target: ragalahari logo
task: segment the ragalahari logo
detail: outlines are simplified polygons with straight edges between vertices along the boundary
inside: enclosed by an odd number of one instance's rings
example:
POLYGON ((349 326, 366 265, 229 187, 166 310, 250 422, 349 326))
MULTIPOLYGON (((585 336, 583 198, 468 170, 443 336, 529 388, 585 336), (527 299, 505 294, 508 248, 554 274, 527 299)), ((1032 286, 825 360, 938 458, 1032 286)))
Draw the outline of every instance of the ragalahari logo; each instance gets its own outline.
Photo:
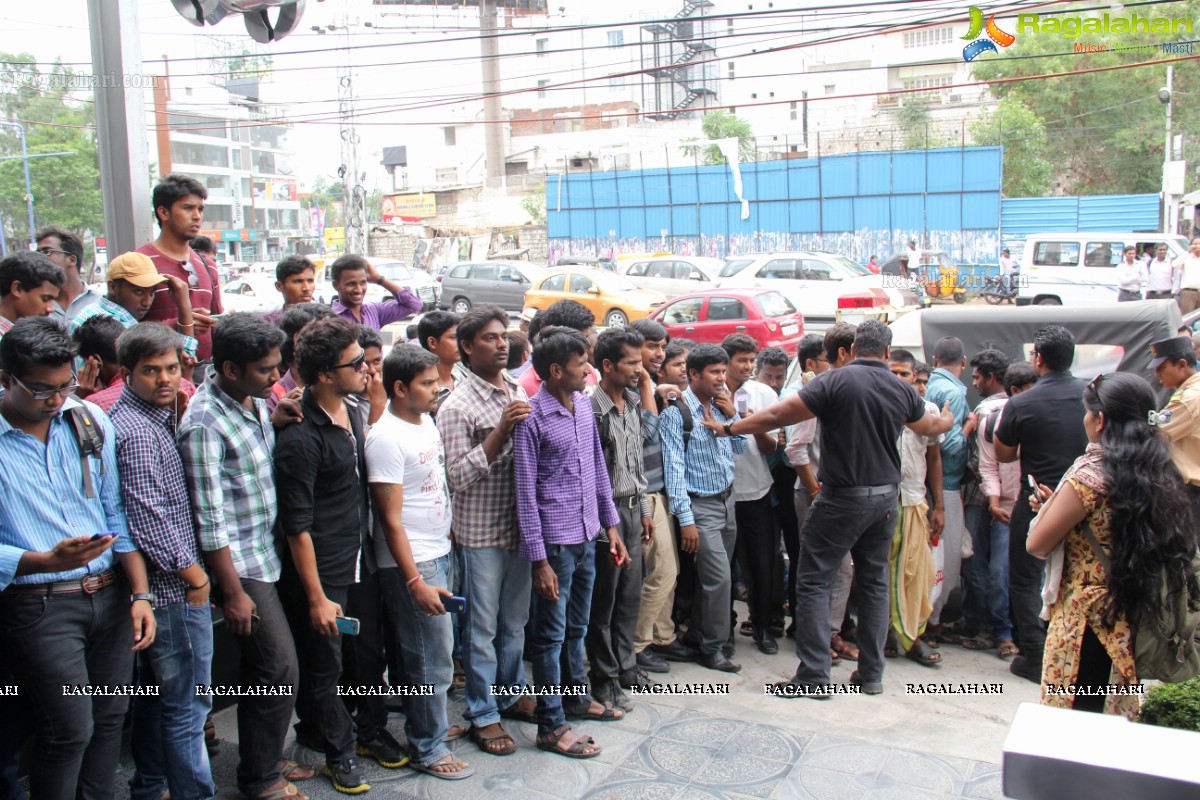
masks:
POLYGON ((962 36, 962 40, 972 40, 963 50, 964 61, 969 62, 986 52, 999 52, 997 46, 1004 48, 1011 46, 1015 41, 1015 36, 1000 29, 995 22, 994 15, 986 19, 984 13, 977 7, 971 6, 969 10, 969 29, 966 35, 962 36), (978 38, 986 31, 986 38, 978 38))

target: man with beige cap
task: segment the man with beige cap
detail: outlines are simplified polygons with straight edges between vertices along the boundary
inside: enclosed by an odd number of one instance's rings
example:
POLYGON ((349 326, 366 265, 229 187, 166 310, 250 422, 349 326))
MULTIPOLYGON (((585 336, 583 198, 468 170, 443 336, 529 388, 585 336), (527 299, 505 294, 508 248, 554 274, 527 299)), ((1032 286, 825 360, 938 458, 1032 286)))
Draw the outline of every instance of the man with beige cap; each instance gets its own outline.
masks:
POLYGON ((153 302, 157 286, 168 282, 168 290, 178 309, 178 327, 184 350, 187 356, 195 360, 198 343, 193 334, 193 318, 188 283, 175 276, 160 274, 149 257, 139 252, 126 252, 109 262, 107 272, 107 295, 78 313, 70 323, 70 331, 73 335, 87 320, 100 316, 110 316, 129 328, 137 324, 146 316, 153 302))

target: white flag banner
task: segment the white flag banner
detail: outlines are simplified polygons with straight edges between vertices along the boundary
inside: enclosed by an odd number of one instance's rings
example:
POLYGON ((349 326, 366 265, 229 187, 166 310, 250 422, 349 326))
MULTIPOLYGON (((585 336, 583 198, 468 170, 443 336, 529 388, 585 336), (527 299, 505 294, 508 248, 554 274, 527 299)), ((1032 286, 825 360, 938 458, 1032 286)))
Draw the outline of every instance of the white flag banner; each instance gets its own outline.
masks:
POLYGON ((737 137, 715 140, 711 143, 716 145, 725 158, 732 173, 734 184, 734 192, 741 204, 741 220, 749 219, 749 202, 743 197, 743 184, 740 169, 740 142, 737 137))

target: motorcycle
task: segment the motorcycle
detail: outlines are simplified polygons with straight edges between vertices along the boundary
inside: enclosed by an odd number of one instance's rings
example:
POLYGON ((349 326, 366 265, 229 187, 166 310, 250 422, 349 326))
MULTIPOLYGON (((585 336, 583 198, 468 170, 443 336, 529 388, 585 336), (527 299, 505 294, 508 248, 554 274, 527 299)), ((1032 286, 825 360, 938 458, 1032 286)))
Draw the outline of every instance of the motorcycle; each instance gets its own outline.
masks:
POLYGON ((1006 302, 1015 303, 1018 293, 1018 283, 1017 276, 1015 273, 1007 277, 998 275, 986 276, 984 284, 979 293, 989 305, 998 305, 1006 302))

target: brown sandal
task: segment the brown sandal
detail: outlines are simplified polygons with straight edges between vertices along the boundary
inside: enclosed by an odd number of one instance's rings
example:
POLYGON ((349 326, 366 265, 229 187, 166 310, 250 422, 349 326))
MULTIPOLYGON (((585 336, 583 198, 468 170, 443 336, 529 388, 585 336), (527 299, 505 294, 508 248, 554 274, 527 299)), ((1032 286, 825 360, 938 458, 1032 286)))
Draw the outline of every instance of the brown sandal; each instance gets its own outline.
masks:
POLYGON ((317 773, 315 769, 309 765, 285 759, 280 761, 279 767, 280 771, 280 776, 286 781, 298 781, 309 780, 315 778, 317 773))
POLYGON ((536 712, 536 701, 532 697, 522 696, 519 700, 506 708, 499 711, 501 718, 533 723, 537 723, 536 712))
POLYGON ((472 730, 472 726, 460 723, 455 723, 449 727, 446 735, 443 739, 443 742, 452 742, 468 736, 472 730))
POLYGON ((508 755, 516 752, 517 746, 513 738, 499 723, 495 723, 500 732, 491 735, 485 734, 482 729, 477 726, 471 728, 470 737, 472 741, 476 743, 483 752, 493 755, 500 756, 508 755))
POLYGON ((1003 640, 997 643, 997 654, 999 658, 1005 659, 1017 655, 1020 651, 1013 641, 1009 640, 1003 640))
POLYGON ((840 635, 835 634, 832 639, 831 644, 831 649, 837 653, 841 658, 850 661, 858 661, 860 653, 858 647, 845 641, 840 635))
POLYGON ((571 728, 570 724, 565 724, 549 734, 539 734, 536 739, 536 745, 539 750, 555 753, 569 758, 584 759, 596 757, 601 753, 601 749, 591 736, 580 736, 565 749, 558 747, 558 743, 571 728))

